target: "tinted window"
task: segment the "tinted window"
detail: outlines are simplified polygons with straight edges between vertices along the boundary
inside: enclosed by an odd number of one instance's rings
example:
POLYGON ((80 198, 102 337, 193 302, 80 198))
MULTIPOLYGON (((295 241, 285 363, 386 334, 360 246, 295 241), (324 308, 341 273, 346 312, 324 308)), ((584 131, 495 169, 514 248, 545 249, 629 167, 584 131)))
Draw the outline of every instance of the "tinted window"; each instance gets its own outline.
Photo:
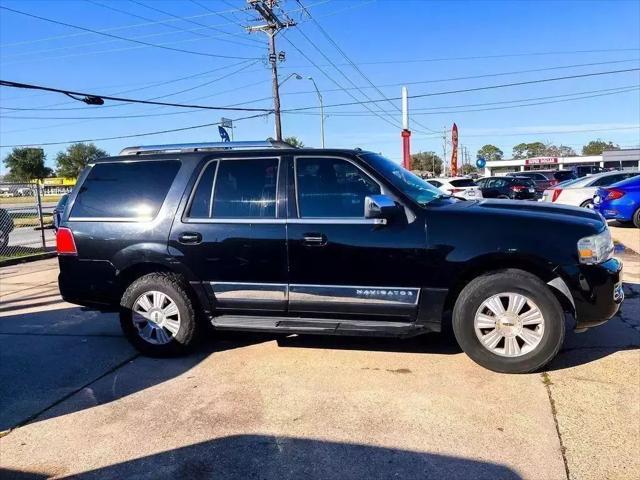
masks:
POLYGON ((146 219, 150 219, 156 216, 180 167, 180 161, 139 161, 141 162, 99 163, 92 167, 86 179, 79 190, 71 213, 71 217, 146 219))
POLYGON ((570 171, 558 171, 553 174, 554 178, 560 182, 567 180, 572 179, 576 177, 574 173, 570 171))
POLYGON ((192 218, 209 218, 211 214, 210 208, 211 204, 211 196, 213 183, 218 162, 213 161, 207 165, 201 175, 192 197, 188 216, 192 218))
POLYGON ((448 181, 452 186, 457 187, 475 187, 476 183, 471 179, 457 179, 453 180, 448 181))
POLYGON ((220 161, 216 178, 212 214, 213 218, 274 218, 276 210, 276 188, 278 164, 278 159, 227 160, 220 161))
POLYGON ((442 186, 442 183, 438 181, 434 180, 427 180, 427 183, 436 187, 438 187, 442 186))
POLYGON ((608 175, 601 178, 593 182, 592 186, 607 186, 627 178, 627 176, 623 174, 617 174, 615 175, 608 175))
POLYGON ((296 176, 298 196, 298 206, 301 217, 364 217, 364 200, 367 195, 381 194, 379 186, 351 163, 341 159, 325 158, 297 158, 296 163, 296 176))
POLYGON ((513 183, 515 185, 535 186, 534 182, 529 178, 514 178, 513 183))

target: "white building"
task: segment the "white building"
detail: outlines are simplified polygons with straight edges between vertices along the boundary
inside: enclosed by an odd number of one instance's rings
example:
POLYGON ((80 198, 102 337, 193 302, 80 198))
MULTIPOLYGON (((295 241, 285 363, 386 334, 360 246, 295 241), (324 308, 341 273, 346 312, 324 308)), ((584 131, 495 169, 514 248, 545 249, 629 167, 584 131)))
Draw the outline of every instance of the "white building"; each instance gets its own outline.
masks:
POLYGON ((485 166, 484 176, 506 175, 511 172, 546 169, 567 169, 574 166, 585 165, 599 166, 603 168, 610 168, 630 170, 636 170, 640 169, 640 149, 626 149, 628 150, 606 151, 602 155, 592 156, 558 157, 538 157, 525 159, 489 161, 485 166))

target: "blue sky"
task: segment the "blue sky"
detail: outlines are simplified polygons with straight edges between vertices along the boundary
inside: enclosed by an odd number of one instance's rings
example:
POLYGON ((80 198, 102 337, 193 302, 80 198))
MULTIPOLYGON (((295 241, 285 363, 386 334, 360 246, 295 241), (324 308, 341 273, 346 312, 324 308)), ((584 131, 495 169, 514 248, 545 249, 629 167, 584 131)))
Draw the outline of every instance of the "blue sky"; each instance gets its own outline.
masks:
MULTIPOLYGON (((576 2, 477 1, 303 0, 313 17, 386 97, 399 97, 401 84, 408 83, 411 96, 509 83, 640 67, 640 1, 576 2)), ((57 1, 1 0, 0 5, 47 18, 137 40, 193 51, 240 58, 228 59, 165 50, 114 39, 0 10, 0 77, 5 80, 45 85, 106 95, 136 89, 121 96, 142 99, 164 96, 163 101, 222 106, 252 101, 243 106, 270 109, 271 77, 266 61, 265 34, 246 35, 241 26, 254 23, 243 0, 151 1, 57 1), (182 81, 178 78, 202 74, 182 81)), ((640 73, 638 71, 462 93, 428 96, 412 100, 412 150, 442 151, 442 139, 432 132, 458 123, 461 141, 473 155, 485 143, 497 144, 509 156, 513 145, 523 141, 545 141, 579 148, 589 139, 602 138, 626 146, 640 145, 640 73), (514 108, 515 104, 553 102, 514 108)), ((218 121, 221 116, 236 118, 253 114, 248 112, 191 111, 170 107, 106 104, 102 107, 84 105, 59 94, 0 88, 0 145, 29 144, 109 137, 185 127, 218 121)), ((327 105, 355 101, 337 87, 368 87, 348 91, 359 100, 382 98, 346 61, 293 0, 280 2, 299 24, 278 39, 278 50, 286 51, 286 61, 280 64, 281 79, 294 72, 315 78, 327 105), (320 67, 313 66, 291 43, 320 67)), ((333 147, 359 147, 379 151, 398 161, 401 157, 399 100, 368 105, 385 111, 383 121, 361 105, 327 108, 326 143, 333 147)), ((112 154, 129 145, 219 140, 217 126, 153 136, 94 142, 112 154)), ((299 136, 308 146, 319 146, 319 118, 317 109, 283 114, 283 134, 299 136)), ((311 81, 291 79, 282 86, 282 110, 319 105, 311 81)), ((273 134, 273 117, 236 121, 235 139, 262 139, 273 134)), ((56 153, 66 145, 44 147, 51 167, 56 153)), ((11 149, 2 147, 1 158, 11 149)))

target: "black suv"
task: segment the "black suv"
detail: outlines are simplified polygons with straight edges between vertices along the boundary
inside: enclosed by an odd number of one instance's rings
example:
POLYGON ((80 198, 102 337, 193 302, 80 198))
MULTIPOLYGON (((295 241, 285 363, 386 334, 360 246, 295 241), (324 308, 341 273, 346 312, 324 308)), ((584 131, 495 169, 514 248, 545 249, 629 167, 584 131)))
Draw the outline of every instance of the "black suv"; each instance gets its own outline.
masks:
POLYGON ((447 195, 379 154, 359 150, 297 149, 273 141, 126 148, 119 157, 100 159, 86 168, 68 199, 57 235, 60 268, 59 285, 64 300, 102 310, 118 310, 125 335, 143 353, 162 356, 180 353, 191 347, 209 322, 217 330, 407 337, 442 330, 450 322, 459 345, 477 363, 500 372, 530 372, 543 366, 557 354, 564 340, 566 315, 578 330, 603 323, 616 313, 622 300, 621 263, 612 257, 613 245, 607 225, 597 213, 586 209, 501 200, 466 201, 447 195))

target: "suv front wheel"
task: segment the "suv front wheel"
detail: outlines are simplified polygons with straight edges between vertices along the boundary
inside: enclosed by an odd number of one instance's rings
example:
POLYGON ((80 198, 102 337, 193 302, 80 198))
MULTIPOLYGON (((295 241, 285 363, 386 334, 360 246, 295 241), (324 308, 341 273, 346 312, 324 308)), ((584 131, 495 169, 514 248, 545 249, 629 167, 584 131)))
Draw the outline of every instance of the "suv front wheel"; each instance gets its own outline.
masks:
POLYGON ((152 273, 139 278, 132 283, 126 290, 121 298, 120 320, 123 331, 131 343, 142 353, 151 356, 171 356, 183 353, 195 343, 199 329, 194 306, 179 276, 166 273, 152 273))
POLYGON ((527 272, 519 270, 505 270, 480 276, 469 283, 461 292, 456 302, 453 313, 453 328, 458 343, 468 356, 478 364, 494 371, 506 373, 526 373, 538 370, 548 363, 558 352, 564 340, 565 326, 564 313, 560 304, 548 287, 537 277, 527 272))

